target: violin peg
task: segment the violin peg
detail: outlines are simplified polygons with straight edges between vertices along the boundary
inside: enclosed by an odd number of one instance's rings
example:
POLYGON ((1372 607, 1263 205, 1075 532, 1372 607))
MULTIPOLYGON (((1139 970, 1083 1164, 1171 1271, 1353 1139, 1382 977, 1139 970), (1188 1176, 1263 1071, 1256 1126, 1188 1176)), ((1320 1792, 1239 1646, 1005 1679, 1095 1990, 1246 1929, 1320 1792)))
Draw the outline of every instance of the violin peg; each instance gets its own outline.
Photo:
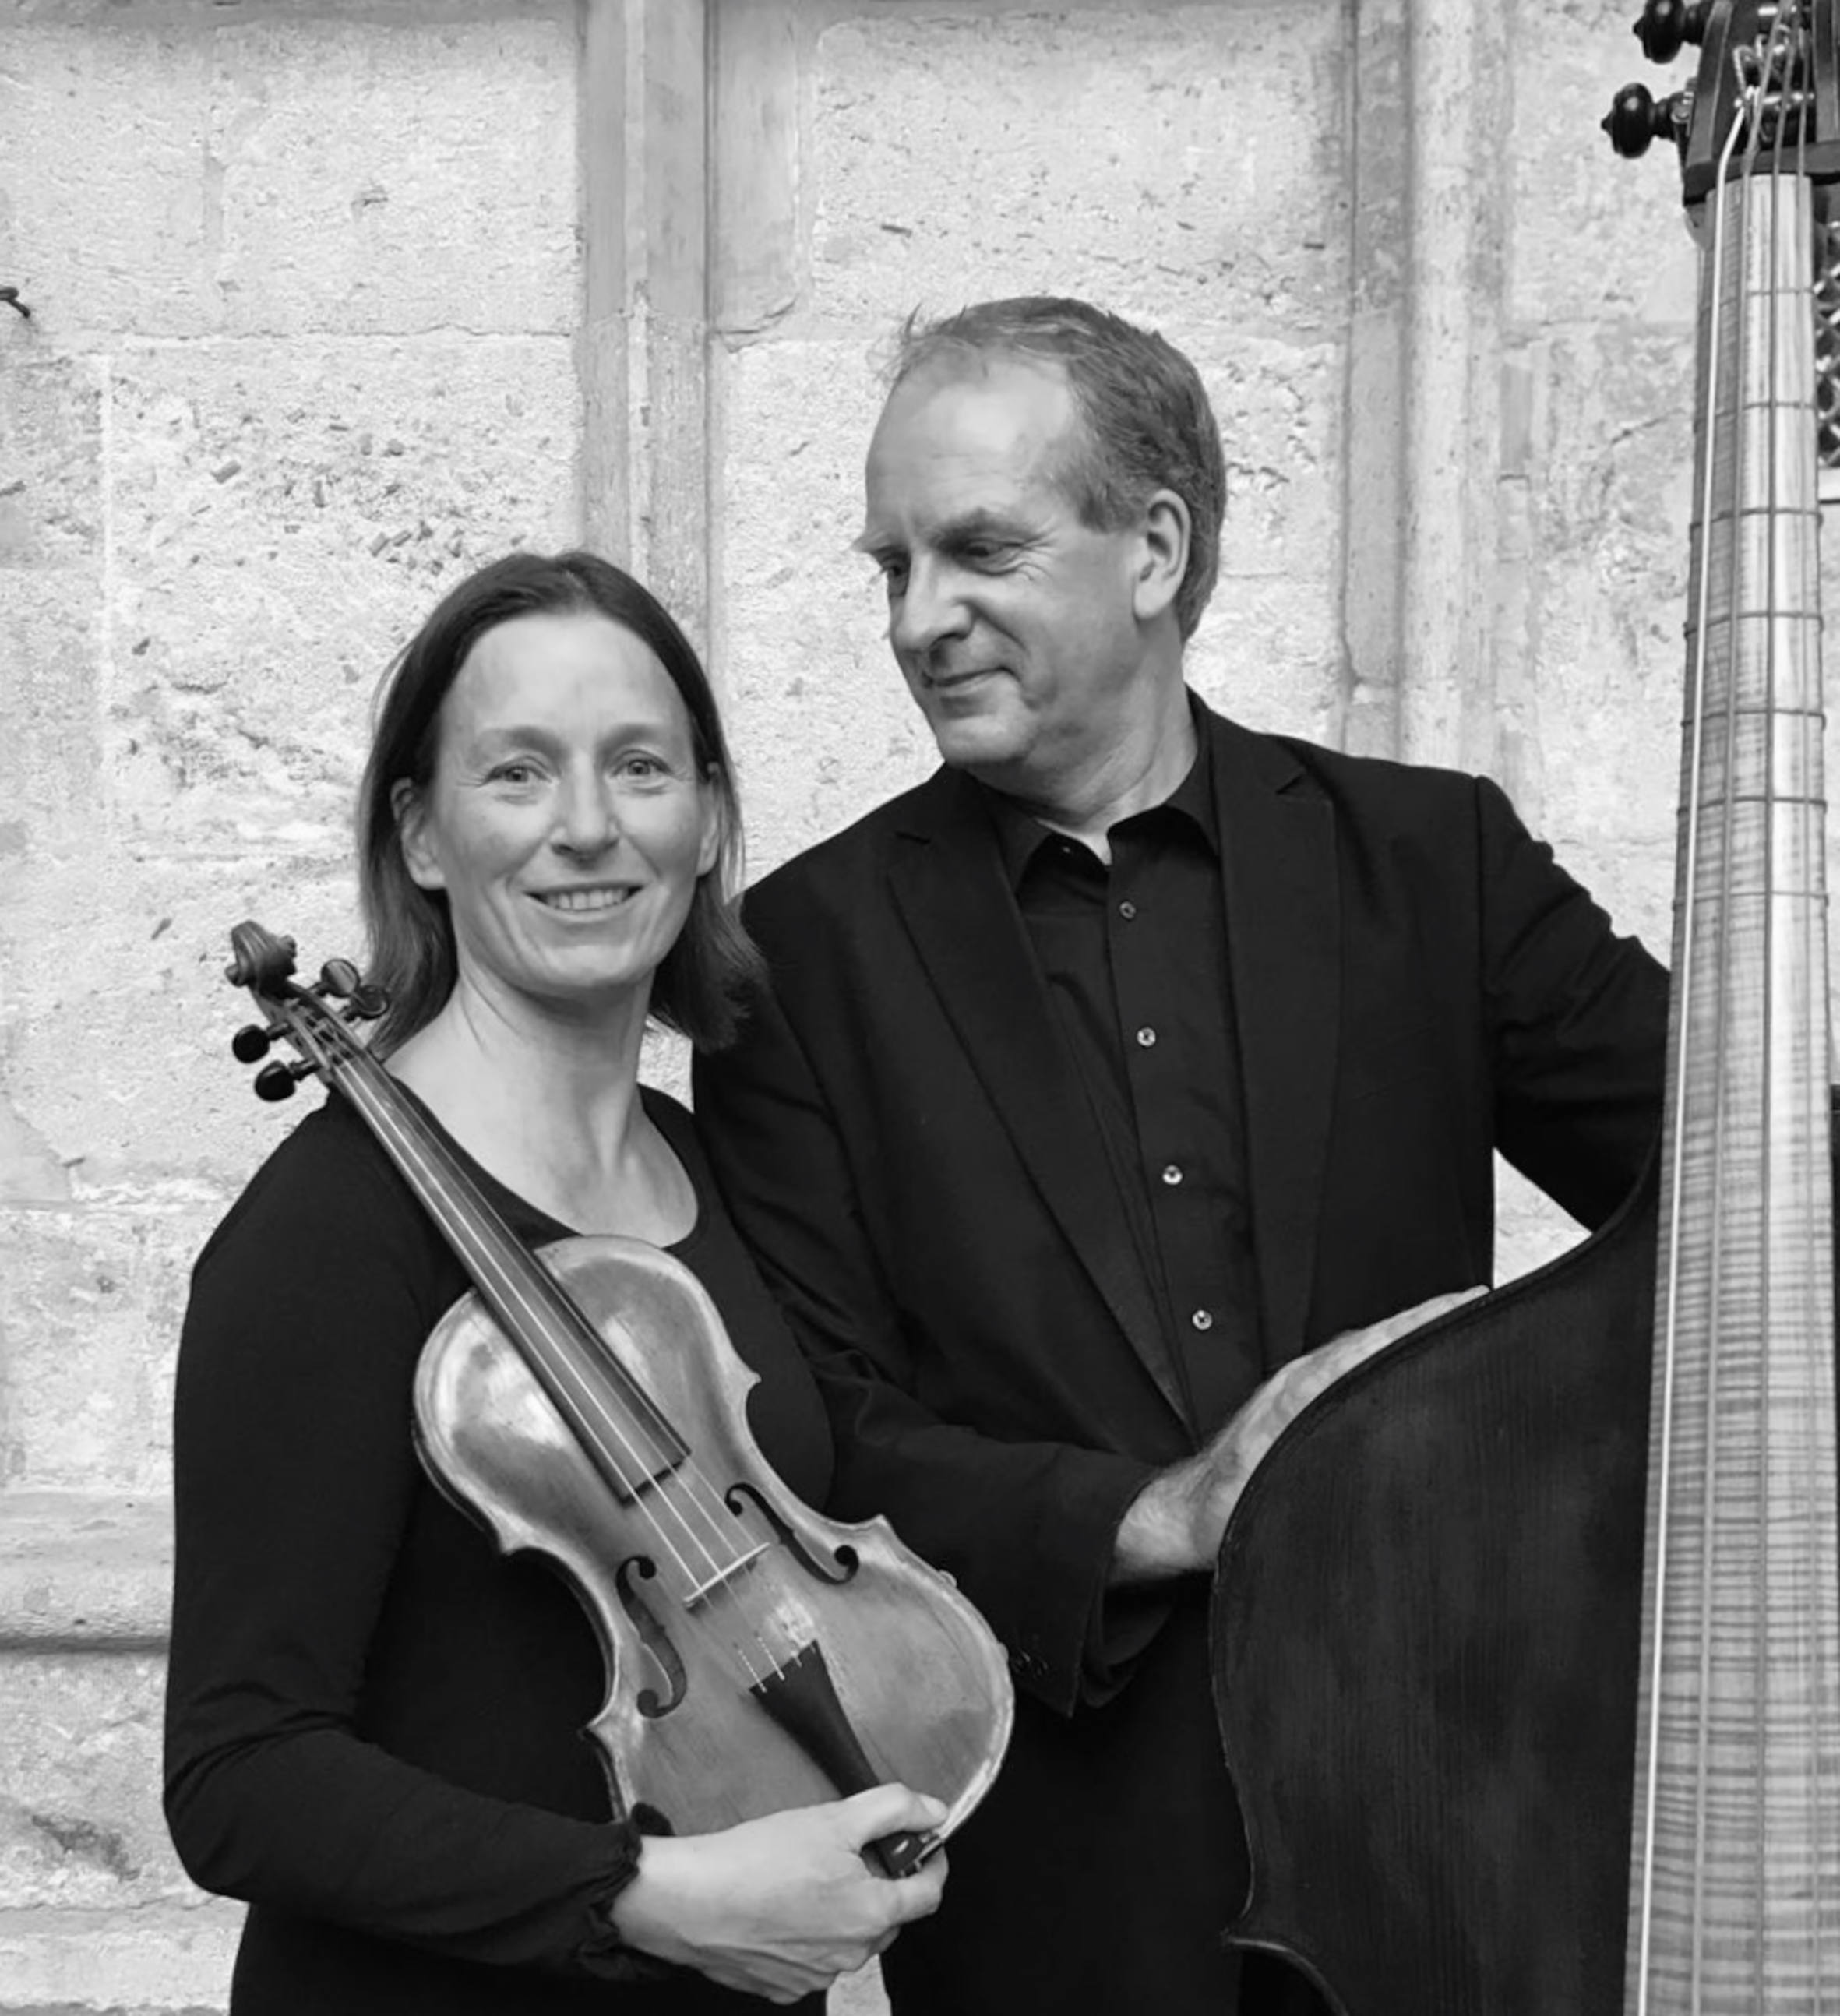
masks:
POLYGON ((293 1096, 297 1081, 297 1070, 279 1060, 268 1064, 257 1074, 252 1083, 257 1096, 265 1102, 277 1103, 293 1096))
POLYGON ((239 1061, 247 1064, 257 1063, 266 1055, 271 1046, 272 1036, 270 1030, 259 1025, 251 1024, 238 1031, 232 1038, 231 1046, 232 1053, 239 1061))
POLYGON ((361 976, 357 967, 350 960, 336 958, 326 962, 320 970, 319 991, 340 999, 348 999, 356 993, 361 983, 361 976))

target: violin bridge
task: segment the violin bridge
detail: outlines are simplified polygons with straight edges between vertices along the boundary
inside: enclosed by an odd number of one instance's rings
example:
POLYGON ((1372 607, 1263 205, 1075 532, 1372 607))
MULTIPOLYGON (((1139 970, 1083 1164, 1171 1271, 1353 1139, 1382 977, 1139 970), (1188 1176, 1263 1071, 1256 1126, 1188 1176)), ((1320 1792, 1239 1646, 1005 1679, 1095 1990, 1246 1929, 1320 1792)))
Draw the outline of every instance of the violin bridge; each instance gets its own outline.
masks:
POLYGON ((770 1542, 761 1542, 719 1565, 715 1565, 686 1589, 682 1600, 686 1607, 694 1607, 738 1578, 770 1550, 770 1542))

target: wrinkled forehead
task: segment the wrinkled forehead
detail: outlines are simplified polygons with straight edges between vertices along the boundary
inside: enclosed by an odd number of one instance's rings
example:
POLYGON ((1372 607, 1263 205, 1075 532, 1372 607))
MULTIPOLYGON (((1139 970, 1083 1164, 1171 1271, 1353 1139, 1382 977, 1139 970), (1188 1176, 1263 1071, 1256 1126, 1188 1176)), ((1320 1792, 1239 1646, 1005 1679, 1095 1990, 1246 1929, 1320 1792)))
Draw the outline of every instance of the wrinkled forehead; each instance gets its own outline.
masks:
POLYGON ((916 511, 930 516, 985 500, 983 492, 1017 495, 1060 490, 1064 473, 1084 444, 1083 423, 1064 371, 1056 363, 1009 354, 945 352, 916 367, 891 391, 871 440, 865 466, 866 503, 872 532, 879 520, 901 521, 916 511))

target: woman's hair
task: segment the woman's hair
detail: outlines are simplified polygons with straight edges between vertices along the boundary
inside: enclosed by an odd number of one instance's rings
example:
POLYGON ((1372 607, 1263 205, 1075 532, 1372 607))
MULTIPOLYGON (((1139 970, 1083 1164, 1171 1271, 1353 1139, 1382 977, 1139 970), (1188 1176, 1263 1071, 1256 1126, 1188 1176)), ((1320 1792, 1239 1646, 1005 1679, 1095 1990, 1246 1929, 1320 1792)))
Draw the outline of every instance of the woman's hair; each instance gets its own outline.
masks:
POLYGON ((369 978, 389 996, 375 1039, 380 1055, 394 1049, 430 1021, 452 992, 457 974, 454 936, 445 894, 416 885, 403 858, 394 801, 402 782, 423 794, 433 779, 441 706, 474 645, 495 625, 528 614, 601 614, 643 642, 659 659, 690 714, 697 772, 716 794, 722 839, 715 867, 697 881, 686 924, 654 976, 650 1013, 704 1049, 720 1048, 733 1037, 747 990, 760 978, 763 964, 737 913, 741 880, 741 826, 738 800, 715 696, 697 653, 673 618, 649 590, 620 568, 592 554, 576 549, 552 556, 517 551, 481 568, 449 591, 391 666, 380 700, 357 809, 360 895, 370 945, 369 978))

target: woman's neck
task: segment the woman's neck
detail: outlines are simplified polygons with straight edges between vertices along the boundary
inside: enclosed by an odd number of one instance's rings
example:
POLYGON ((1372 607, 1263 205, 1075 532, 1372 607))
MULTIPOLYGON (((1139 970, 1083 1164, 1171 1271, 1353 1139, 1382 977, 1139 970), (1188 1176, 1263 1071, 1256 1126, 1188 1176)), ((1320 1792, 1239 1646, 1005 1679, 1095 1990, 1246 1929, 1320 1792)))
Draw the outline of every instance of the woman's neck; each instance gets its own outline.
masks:
POLYGON ((641 1000, 598 1018, 556 1016, 536 1003, 499 999, 462 978, 441 1012, 389 1058, 389 1069, 419 1095, 473 1158, 530 1204, 578 1232, 620 1232, 663 1244, 684 1236, 696 1208, 682 1170, 645 1115, 636 1081, 646 1005, 641 1000))

